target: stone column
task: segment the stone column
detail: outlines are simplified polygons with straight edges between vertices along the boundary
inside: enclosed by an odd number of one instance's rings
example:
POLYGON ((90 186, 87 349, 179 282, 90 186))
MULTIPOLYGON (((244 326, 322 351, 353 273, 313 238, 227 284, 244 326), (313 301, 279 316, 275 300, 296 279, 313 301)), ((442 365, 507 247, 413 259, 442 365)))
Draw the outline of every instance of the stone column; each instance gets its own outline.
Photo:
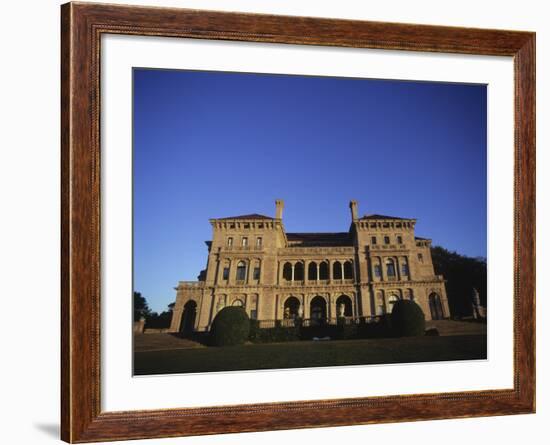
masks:
POLYGON ((228 284, 234 284, 235 282, 236 266, 238 262, 237 260, 232 258, 230 261, 229 271, 228 284))
POLYGON ((280 310, 279 308, 280 298, 279 294, 277 294, 275 300, 275 320, 278 320, 279 318, 279 314, 280 310))
POLYGON ((304 318, 309 319, 311 314, 310 313, 310 309, 309 298, 306 293, 305 295, 304 293, 304 318))
MULTIPOLYGON (((261 284, 262 282, 262 278, 261 280, 263 273, 263 262, 260 258, 260 260, 258 260, 258 265, 260 272, 258 279, 258 284, 261 284)), ((258 295, 259 297, 259 294, 258 295)))
POLYGON ((344 270, 344 262, 342 262, 344 261, 340 262, 341 269, 341 273, 342 281, 345 279, 344 270))
POLYGON ((215 282, 215 284, 223 283, 223 270, 225 266, 225 264, 224 260, 220 259, 218 259, 218 271, 217 276, 215 282))
POLYGON ((309 261, 305 260, 304 261, 304 284, 307 284, 308 280, 309 261))
POLYGON ((248 259, 247 276, 247 284, 249 284, 250 286, 253 276, 253 270, 254 260, 250 259, 249 261, 248 259))
POLYGON ((407 255, 406 259, 408 270, 408 276, 409 280, 413 281, 412 270, 411 263, 409 255, 408 257, 407 255))
POLYGON ((333 266, 334 260, 329 260, 329 281, 331 284, 334 279, 333 272, 333 266))
POLYGON ((396 256, 395 259, 396 269, 396 274, 398 281, 401 281, 402 277, 401 276, 401 272, 399 256, 396 256))
POLYGON ((328 298, 328 312, 327 316, 329 319, 332 318, 338 318, 338 315, 336 309, 336 299, 334 295, 329 294, 327 298, 328 298))
POLYGON ((318 261, 316 265, 317 267, 317 274, 316 278, 318 282, 320 278, 320 264, 318 261))
POLYGON ((291 282, 294 282, 295 267, 295 263, 292 263, 291 272, 291 282))

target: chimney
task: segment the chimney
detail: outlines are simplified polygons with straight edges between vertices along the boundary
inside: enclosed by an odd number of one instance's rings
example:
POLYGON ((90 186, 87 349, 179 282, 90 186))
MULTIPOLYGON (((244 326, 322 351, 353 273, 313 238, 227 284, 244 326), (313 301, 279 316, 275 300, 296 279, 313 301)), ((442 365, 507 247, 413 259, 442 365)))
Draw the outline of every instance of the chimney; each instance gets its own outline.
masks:
POLYGON ((351 200, 349 204, 349 205, 351 212, 352 221, 354 222, 358 220, 357 206, 357 202, 355 200, 351 200))
POLYGON ((282 200, 277 200, 275 201, 276 205, 276 214, 275 218, 278 219, 282 220, 282 216, 284 205, 284 201, 282 200))

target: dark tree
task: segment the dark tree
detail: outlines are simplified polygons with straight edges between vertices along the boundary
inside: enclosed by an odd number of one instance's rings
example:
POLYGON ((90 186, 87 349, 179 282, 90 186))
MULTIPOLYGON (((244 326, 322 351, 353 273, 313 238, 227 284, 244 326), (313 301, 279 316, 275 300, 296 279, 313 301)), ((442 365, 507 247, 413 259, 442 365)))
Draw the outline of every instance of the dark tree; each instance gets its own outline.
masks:
POLYGON ((468 257, 448 250, 439 246, 434 246, 431 250, 433 263, 436 274, 441 275, 447 280, 446 287, 450 310, 453 317, 462 317, 472 315, 472 291, 474 287, 479 292, 481 304, 486 307, 487 289, 487 266, 486 259, 468 257))
POLYGON ((172 316, 173 310, 175 303, 170 303, 168 306, 168 310, 164 311, 159 314, 156 312, 150 312, 146 317, 146 328, 153 328, 160 329, 169 328, 171 323, 172 316))
POLYGON ((133 296, 134 300, 133 305, 134 303, 134 321, 139 321, 142 317, 147 318, 151 312, 146 300, 141 294, 140 292, 134 292, 133 296))

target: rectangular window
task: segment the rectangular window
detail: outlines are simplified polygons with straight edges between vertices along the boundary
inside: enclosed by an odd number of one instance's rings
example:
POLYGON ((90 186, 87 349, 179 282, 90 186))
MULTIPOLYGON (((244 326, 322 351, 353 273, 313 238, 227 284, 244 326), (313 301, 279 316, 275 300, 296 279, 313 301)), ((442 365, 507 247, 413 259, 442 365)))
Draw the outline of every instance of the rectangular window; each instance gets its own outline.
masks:
POLYGON ((422 253, 418 253, 418 260, 421 262, 423 262, 423 257, 422 253))
POLYGON ((399 244, 403 244, 403 241, 402 236, 398 235, 397 238, 397 243, 399 244))
POLYGON ((223 272, 223 280, 228 280, 229 276, 229 267, 224 267, 223 272))
POLYGON ((371 243, 372 245, 376 245, 377 243, 377 238, 374 236, 372 236, 371 239, 371 243))
POLYGON ((406 276, 410 275, 409 274, 409 271, 408 264, 402 264, 402 274, 406 276))
POLYGON ((384 243, 386 244, 390 244, 390 240, 389 236, 384 236, 384 243))
POLYGON ((262 245, 262 238, 260 237, 259 236, 256 240, 256 245, 257 247, 261 247, 262 245))
POLYGON ((227 242, 227 246, 230 247, 233 245, 233 239, 232 237, 228 237, 227 242))
POLYGON ((381 269, 380 265, 375 265, 374 268, 374 273, 375 277, 380 278, 381 276, 381 269))
POLYGON ((251 310, 250 313, 250 318, 254 320, 257 319, 257 310, 251 310))
POLYGON ((248 246, 248 239, 247 237, 243 237, 242 240, 241 246, 242 245, 244 247, 248 246))
POLYGON ((260 278, 260 267, 255 267, 253 273, 253 279, 255 280, 259 280, 260 278))

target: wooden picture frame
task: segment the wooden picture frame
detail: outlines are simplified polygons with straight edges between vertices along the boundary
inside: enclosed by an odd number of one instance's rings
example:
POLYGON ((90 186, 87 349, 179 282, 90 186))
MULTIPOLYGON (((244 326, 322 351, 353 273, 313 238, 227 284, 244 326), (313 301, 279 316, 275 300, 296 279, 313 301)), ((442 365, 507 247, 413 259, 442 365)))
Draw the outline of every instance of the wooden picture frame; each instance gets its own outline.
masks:
POLYGON ((69 3, 61 6, 61 148, 61 222, 61 325, 62 329, 61 356, 61 437, 68 442, 87 442, 330 426, 529 413, 535 412, 535 33, 525 32, 311 18, 83 3, 69 3), (324 400, 125 412, 102 412, 100 402, 100 180, 100 38, 104 33, 258 42, 506 56, 514 58, 515 90, 514 253, 514 302, 514 389, 324 400))

